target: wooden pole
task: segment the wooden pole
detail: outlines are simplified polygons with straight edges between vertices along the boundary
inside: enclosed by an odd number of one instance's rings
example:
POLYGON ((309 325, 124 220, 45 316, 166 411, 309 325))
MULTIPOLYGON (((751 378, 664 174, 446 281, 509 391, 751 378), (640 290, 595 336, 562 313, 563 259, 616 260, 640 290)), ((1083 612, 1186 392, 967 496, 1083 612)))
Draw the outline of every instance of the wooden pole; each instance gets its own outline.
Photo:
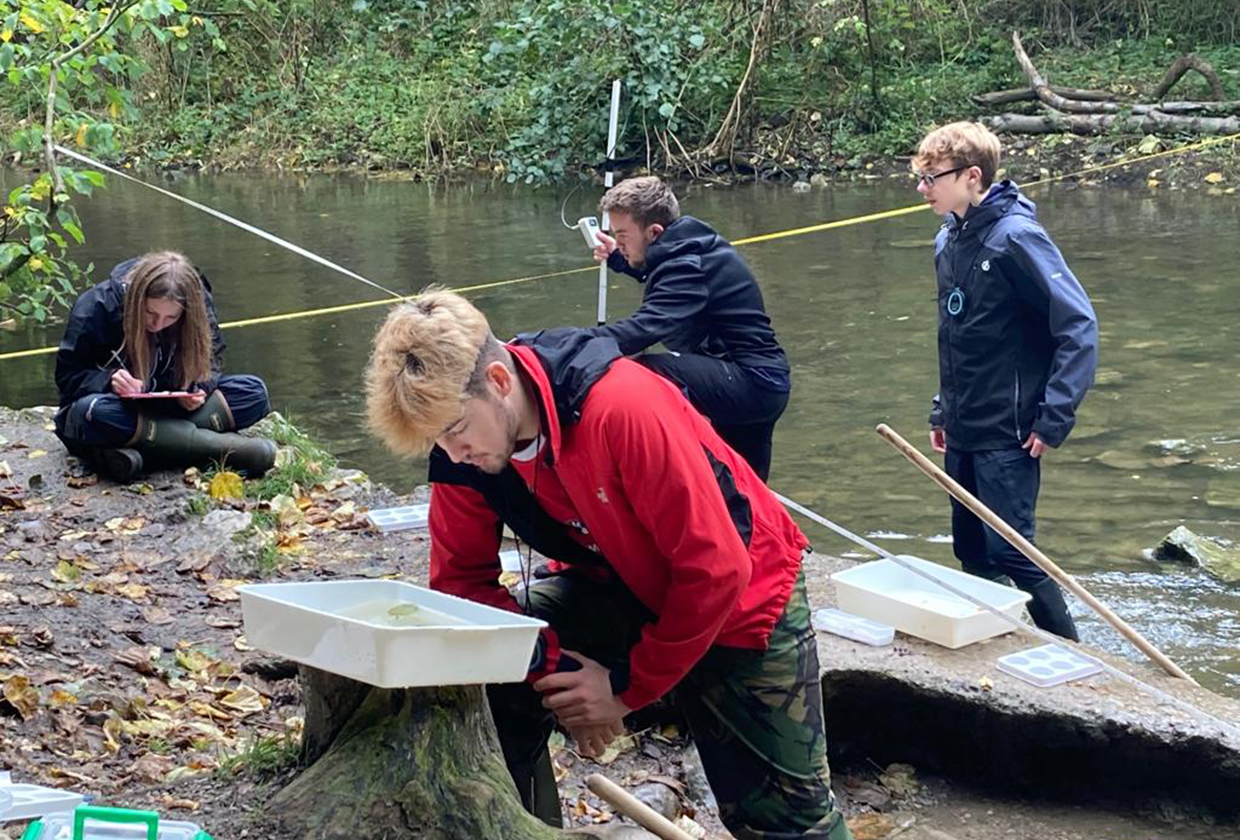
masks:
POLYGON ((880 424, 876 431, 937 484, 977 516, 1059 584, 1083 601, 1140 650, 1170 674, 1196 685, 1196 681, 1092 594, 1011 526, 1004 521, 900 435, 885 424, 880 424))
POLYGON ((592 792, 609 803, 614 808, 664 840, 693 840, 692 836, 617 785, 606 777, 599 774, 592 774, 586 780, 587 785, 592 792))

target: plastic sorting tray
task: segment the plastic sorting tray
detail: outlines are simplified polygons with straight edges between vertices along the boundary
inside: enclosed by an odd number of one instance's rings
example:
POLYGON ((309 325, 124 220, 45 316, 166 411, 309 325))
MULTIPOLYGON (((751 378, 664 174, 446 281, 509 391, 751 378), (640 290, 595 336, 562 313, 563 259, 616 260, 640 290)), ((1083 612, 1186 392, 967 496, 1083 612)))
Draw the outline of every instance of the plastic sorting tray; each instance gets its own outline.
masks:
POLYGON ((894 636, 894 627, 833 608, 822 608, 813 613, 813 625, 817 629, 873 646, 884 646, 892 643, 894 636))
POLYGON ((398 581, 386 580, 342 581, 245 585, 236 589, 240 595, 247 640, 252 646, 326 671, 384 688, 514 682, 524 679, 542 621, 398 581), (402 627, 403 616, 417 617, 423 624, 402 627))
MULTIPOLYGON (((954 649, 1014 630, 1011 623, 983 609, 890 559, 880 559, 833 574, 839 609, 895 627, 901 632, 954 649)), ((1030 596, 1021 591, 908 555, 900 555, 899 559, 931 576, 975 597, 1003 614, 1019 619, 1030 596)))
POLYGON ((367 515, 372 524, 384 533, 389 532, 427 527, 429 515, 430 504, 420 504, 418 505, 370 510, 367 515))
POLYGON ((1047 644, 1042 646, 1002 656, 997 661, 999 670, 1040 687, 1048 687, 1100 673, 1103 669, 1101 664, 1057 644, 1047 644))
POLYGON ((211 836, 194 823, 188 822, 160 820, 157 812, 100 807, 82 806, 75 811, 47 816, 28 827, 20 840, 212 840, 211 836))
POLYGON ((84 801, 83 795, 69 791, 28 784, 0 783, 0 822, 33 819, 49 814, 61 812, 70 812, 84 801))

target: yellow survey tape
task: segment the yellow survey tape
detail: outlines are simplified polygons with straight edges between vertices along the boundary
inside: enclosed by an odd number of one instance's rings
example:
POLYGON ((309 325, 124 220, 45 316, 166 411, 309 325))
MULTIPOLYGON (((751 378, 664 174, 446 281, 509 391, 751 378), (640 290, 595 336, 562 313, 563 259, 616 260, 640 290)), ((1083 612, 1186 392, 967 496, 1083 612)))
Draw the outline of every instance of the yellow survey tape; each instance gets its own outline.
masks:
MULTIPOLYGON (((753 244, 893 218, 929 209, 929 204, 920 204, 744 238, 733 241, 736 246, 753 244)), ((1114 168, 1131 165, 1158 158, 1187 152, 1230 141, 1240 140, 1240 133, 1219 137, 1211 138, 1171 149, 1124 160, 1098 165, 1024 184, 1026 189, 1114 168)), ((340 305, 258 317, 221 323, 221 329, 252 326, 340 313, 393 304, 394 299, 385 298, 340 305)), ((456 288, 452 291, 464 293, 594 271, 595 265, 456 288)), ((0 362, 55 353, 56 346, 0 353, 0 362)), ((399 299, 408 301, 412 295, 399 299)))

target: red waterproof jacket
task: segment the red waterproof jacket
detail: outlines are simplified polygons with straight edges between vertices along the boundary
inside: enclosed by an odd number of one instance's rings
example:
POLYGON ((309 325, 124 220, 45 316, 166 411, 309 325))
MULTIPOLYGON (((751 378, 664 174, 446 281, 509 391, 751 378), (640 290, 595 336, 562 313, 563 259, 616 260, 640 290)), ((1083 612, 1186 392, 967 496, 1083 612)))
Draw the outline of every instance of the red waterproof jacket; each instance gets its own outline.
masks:
MULTIPOLYGON (((607 565, 657 618, 646 626, 630 654, 628 687, 618 696, 630 709, 639 709, 672 689, 713 644, 763 650, 793 588, 807 540, 767 487, 670 382, 629 359, 619 358, 613 341, 573 330, 536 334, 528 344, 509 345, 516 362, 538 392, 548 444, 543 447, 539 469, 553 470, 563 491, 553 502, 562 511, 565 494, 607 565)), ((497 580, 503 501, 486 486, 504 480, 461 465, 448 465, 458 474, 469 473, 478 479, 437 481, 433 459, 430 523, 432 588, 515 611, 520 606, 497 580)))

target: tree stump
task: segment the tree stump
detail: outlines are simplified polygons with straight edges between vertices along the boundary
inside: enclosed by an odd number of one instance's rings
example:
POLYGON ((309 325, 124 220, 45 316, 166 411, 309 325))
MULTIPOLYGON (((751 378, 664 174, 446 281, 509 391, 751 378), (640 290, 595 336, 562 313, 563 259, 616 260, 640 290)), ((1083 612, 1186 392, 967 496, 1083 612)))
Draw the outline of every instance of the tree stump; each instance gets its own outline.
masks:
POLYGON ((269 802, 269 817, 283 836, 320 840, 551 840, 569 837, 603 837, 603 833, 568 832, 550 828, 525 811, 504 762, 484 691, 481 686, 381 689, 301 665, 299 669, 306 712, 302 759, 305 769, 269 802))

